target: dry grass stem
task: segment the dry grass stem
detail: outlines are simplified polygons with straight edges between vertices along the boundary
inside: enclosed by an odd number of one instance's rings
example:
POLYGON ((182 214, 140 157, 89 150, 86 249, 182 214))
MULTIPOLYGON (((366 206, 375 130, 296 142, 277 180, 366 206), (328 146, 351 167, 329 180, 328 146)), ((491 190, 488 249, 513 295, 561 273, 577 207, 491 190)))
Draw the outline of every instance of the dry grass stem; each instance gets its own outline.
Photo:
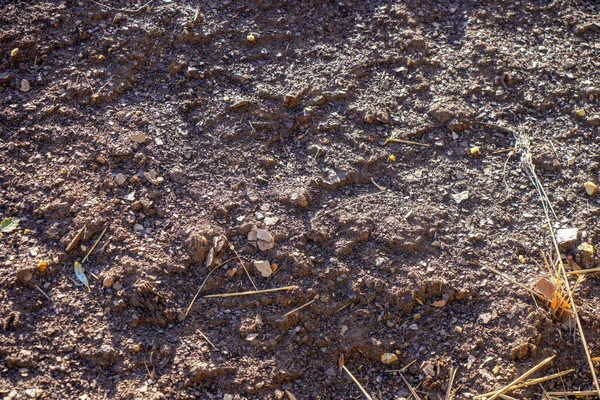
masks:
POLYGON ((217 347, 213 344, 203 332, 199 329, 198 328, 198 333, 206 340, 215 351, 218 351, 217 347))
POLYGON ((384 372, 388 372, 392 373, 397 372, 402 373, 406 372, 407 369, 415 363, 416 363, 417 359, 414 360, 407 364, 403 367, 399 369, 395 370, 387 370, 384 372))
POLYGON ((50 297, 37 285, 34 285, 34 288, 37 290, 43 295, 50 301, 52 301, 50 297))
POLYGON ((405 378, 401 372, 400 375, 400 376, 404 382, 407 386, 412 396, 415 397, 416 400, 421 400, 417 393, 407 380, 405 378))
POLYGON ((100 241, 103 237, 107 230, 108 226, 109 225, 107 225, 102 232, 99 237, 91 248, 88 252, 84 258, 81 263, 83 264, 88 258, 95 249, 100 241))
POLYGON ((299 287, 293 284, 292 286, 288 286, 284 287, 268 289, 253 291, 241 292, 231 293, 217 294, 204 296, 204 298, 220 298, 231 297, 242 296, 262 294, 266 293, 270 293, 280 291, 296 289, 299 287))
POLYGON ((585 269, 574 271, 570 271, 565 274, 569 275, 582 275, 592 273, 596 273, 600 272, 600 267, 596 267, 598 268, 585 269))
POLYGON ((597 395, 597 391, 575 391, 571 392, 547 392, 547 396, 556 397, 570 397, 583 398, 597 395))
POLYGON ((410 145, 415 145, 425 147, 430 147, 430 145, 428 144, 417 142, 406 140, 394 138, 387 138, 384 144, 386 144, 390 142, 393 143, 400 143, 410 145))
POLYGON ((495 155, 514 151, 515 149, 511 147, 511 148, 502 149, 491 153, 491 154, 495 155))
POLYGON ((203 281, 201 285, 197 291, 190 304, 186 310, 184 320, 188 316, 191 309, 200 293, 208 279, 212 274, 215 271, 221 266, 226 264, 232 260, 234 259, 232 258, 221 263, 211 270, 210 269, 209 273, 203 281))
POLYGON ((452 388, 455 377, 458 367, 456 367, 452 369, 450 376, 448 387, 446 393, 445 400, 451 400, 453 397, 452 392, 452 388))
POLYGON ((523 383, 516 386, 517 389, 532 386, 551 380, 556 379, 571 373, 575 371, 575 369, 571 369, 563 371, 554 374, 539 378, 531 379, 523 383))
POLYGON ((287 316, 292 314, 308 306, 317 300, 315 299, 312 300, 297 308, 290 311, 285 314, 284 313, 284 317, 288 317, 287 316))
POLYGON ((225 238, 229 247, 234 253, 242 266, 246 274, 255 290, 255 291, 258 290, 254 282, 247 269, 245 264, 242 259, 239 255, 235 248, 227 238, 225 238))
POLYGON ((545 301, 546 301, 550 300, 548 299, 539 293, 518 282, 517 281, 506 274, 490 266, 483 264, 479 262, 480 265, 488 269, 512 283, 525 290, 534 296, 545 301))
POLYGON ((546 359, 541 362, 501 389, 484 394, 480 395, 474 397, 475 400, 486 398, 489 400, 493 400, 503 394, 515 389, 516 384, 517 385, 544 366, 554 359, 556 357, 555 355, 546 359))
POLYGON ((98 5, 99 6, 112 11, 131 13, 136 13, 141 11, 147 8, 154 0, 149 1, 143 5, 135 9, 120 9, 108 6, 94 0, 89 0, 93 3, 98 5))
POLYGON ((352 380, 359 388, 365 397, 369 400, 373 400, 372 398, 360 383, 354 376, 345 366, 345 361, 343 353, 340 356, 339 361, 340 373, 342 370, 344 371, 349 375, 352 380))

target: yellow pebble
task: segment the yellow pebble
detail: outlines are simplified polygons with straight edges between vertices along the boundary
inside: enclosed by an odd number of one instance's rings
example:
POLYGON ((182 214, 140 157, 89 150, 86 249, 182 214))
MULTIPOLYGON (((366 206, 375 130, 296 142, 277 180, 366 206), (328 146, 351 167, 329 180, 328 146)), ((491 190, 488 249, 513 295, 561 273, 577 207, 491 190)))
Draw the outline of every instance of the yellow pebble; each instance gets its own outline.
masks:
POLYGON ((580 109, 576 111, 576 115, 580 117, 584 117, 586 114, 586 113, 585 109, 580 109))
POLYGON ((395 162, 396 160, 396 159, 395 155, 390 155, 389 157, 389 161, 391 162, 395 162))
POLYGON ((11 52, 11 57, 15 57, 17 56, 19 52, 19 48, 14 48, 11 52))
POLYGON ((481 154, 480 149, 478 146, 475 146, 470 149, 470 154, 473 156, 479 156, 481 154))
POLYGON ((99 55, 98 58, 99 61, 103 61, 105 58, 105 56, 103 55, 99 55))
POLYGON ((521 264, 525 264, 526 262, 526 260, 524 256, 523 255, 519 255, 518 257, 519 261, 521 264))
POLYGON ((247 37, 247 40, 250 42, 252 42, 256 40, 256 38, 253 34, 249 34, 247 37))
POLYGON ((592 182, 585 182, 584 185, 586 192, 589 196, 595 196, 598 190, 598 189, 597 185, 592 182))
POLYGON ((231 100, 229 96, 226 96, 222 99, 226 102, 229 102, 231 100))
POLYGON ((24 229, 23 234, 27 235, 28 234, 32 231, 29 229, 24 229))
POLYGON ((38 263, 38 270, 42 273, 44 273, 47 269, 49 265, 49 263, 47 260, 43 260, 38 263))

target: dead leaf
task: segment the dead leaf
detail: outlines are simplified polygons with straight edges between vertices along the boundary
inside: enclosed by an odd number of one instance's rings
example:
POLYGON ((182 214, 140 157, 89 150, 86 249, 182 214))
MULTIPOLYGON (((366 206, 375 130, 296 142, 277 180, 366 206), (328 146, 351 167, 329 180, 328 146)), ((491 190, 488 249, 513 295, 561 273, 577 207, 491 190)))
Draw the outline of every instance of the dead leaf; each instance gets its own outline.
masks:
POLYGON ((535 290, 536 290, 545 297, 548 301, 552 301, 554 297, 556 291, 556 287, 554 283, 545 277, 541 277, 535 285, 535 290))

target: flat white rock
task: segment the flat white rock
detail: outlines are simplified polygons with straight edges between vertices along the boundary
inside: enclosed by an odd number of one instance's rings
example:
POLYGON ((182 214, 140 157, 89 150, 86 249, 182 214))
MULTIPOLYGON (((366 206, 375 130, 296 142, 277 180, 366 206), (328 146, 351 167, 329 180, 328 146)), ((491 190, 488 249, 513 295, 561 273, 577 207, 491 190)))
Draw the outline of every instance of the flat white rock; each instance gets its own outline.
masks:
POLYGON ((269 277, 273 273, 270 265, 269 261, 266 261, 262 260, 260 261, 254 261, 253 263, 255 267, 260 273, 262 277, 269 277))

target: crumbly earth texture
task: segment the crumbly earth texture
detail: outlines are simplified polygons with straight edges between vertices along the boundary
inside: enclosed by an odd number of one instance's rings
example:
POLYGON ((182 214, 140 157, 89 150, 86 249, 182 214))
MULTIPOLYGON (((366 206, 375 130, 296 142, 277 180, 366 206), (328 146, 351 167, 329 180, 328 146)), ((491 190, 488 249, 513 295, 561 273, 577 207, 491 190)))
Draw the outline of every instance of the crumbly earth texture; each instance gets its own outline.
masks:
MULTIPOLYGON (((527 138, 535 171, 554 209, 549 211, 552 229, 576 228, 560 247, 567 266, 598 267, 593 247, 600 241, 600 198, 586 194, 585 182, 600 184, 600 6, 593 0, 537 0, 533 1, 335 0, 205 0, 0 0, 0 218, 19 217, 18 228, 0 237, 0 395, 7 399, 349 399, 362 397, 348 370, 374 399, 403 399, 414 389, 422 399, 445 398, 453 371, 452 396, 463 400, 504 386, 549 356, 557 357, 531 377, 575 369, 563 378, 509 392, 513 397, 535 399, 547 391, 593 390, 592 376, 574 321, 561 319, 550 305, 482 265, 490 265, 528 288, 550 273, 540 253, 553 250, 549 226, 536 189, 524 169, 524 147, 516 147, 516 137, 527 138), (81 262, 90 286, 89 292, 74 273, 74 262, 81 262), (225 298, 206 296, 268 289, 283 289, 225 298)), ((600 356, 600 318, 598 280, 592 273, 575 290, 575 302, 592 357, 600 356)))

